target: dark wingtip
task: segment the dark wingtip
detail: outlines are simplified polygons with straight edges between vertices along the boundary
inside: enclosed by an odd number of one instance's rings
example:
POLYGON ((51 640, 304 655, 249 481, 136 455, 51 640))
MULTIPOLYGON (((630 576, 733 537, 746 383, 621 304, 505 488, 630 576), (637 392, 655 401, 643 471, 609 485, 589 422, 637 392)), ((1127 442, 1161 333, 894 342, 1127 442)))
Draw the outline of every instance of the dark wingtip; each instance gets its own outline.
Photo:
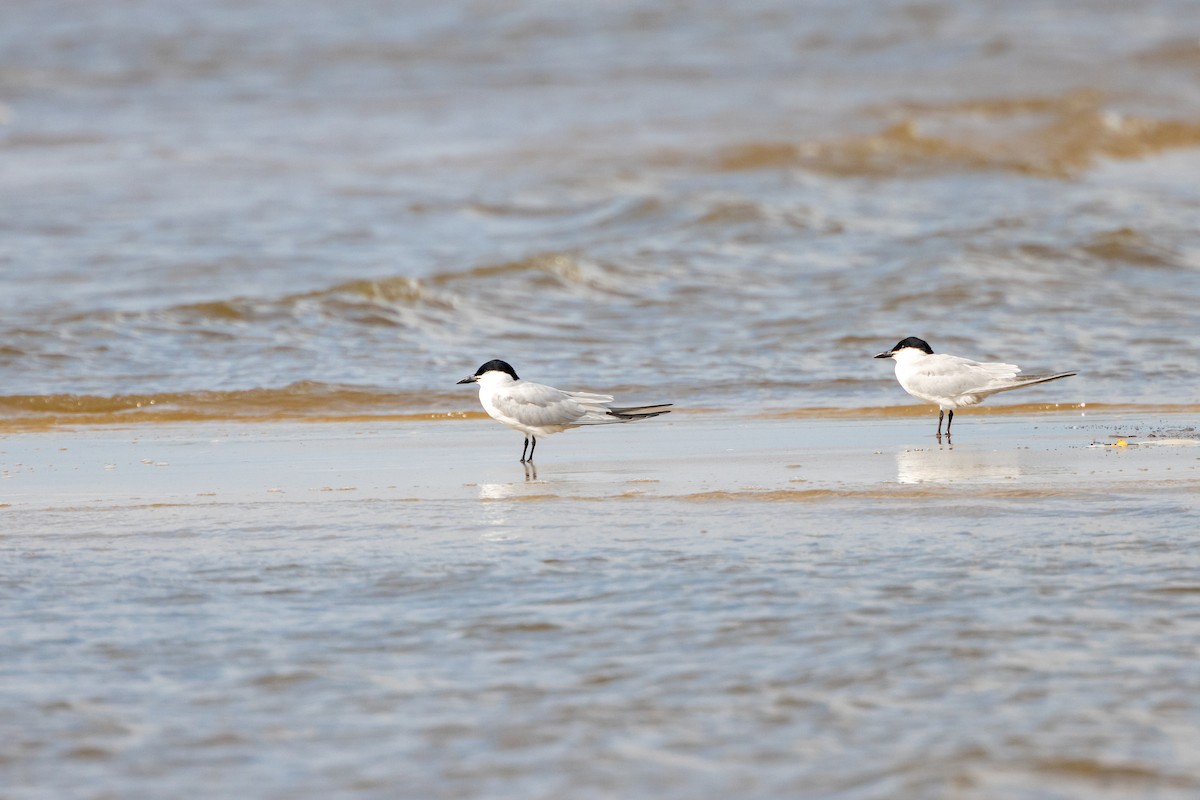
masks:
POLYGON ((664 414, 671 413, 669 409, 674 405, 671 403, 660 403, 636 407, 616 408, 608 410, 608 414, 623 420, 630 420, 643 419, 658 416, 664 414))

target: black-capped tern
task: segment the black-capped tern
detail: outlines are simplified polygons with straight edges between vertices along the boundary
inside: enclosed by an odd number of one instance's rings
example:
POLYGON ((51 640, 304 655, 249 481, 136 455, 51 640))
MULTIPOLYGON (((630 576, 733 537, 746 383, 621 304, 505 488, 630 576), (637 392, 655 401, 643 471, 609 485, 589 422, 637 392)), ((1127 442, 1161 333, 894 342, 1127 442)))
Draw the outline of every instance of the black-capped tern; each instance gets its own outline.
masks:
POLYGON ((1072 376, 1075 372, 1019 376, 1020 368, 1014 364, 980 362, 957 356, 934 353, 928 343, 918 337, 908 337, 897 343, 891 350, 877 354, 874 358, 891 358, 895 360, 895 376, 904 390, 916 398, 938 405, 939 413, 937 435, 941 436, 941 424, 946 411, 950 411, 945 432, 949 435, 955 409, 980 403, 990 395, 1072 376))
POLYGON ((494 419, 526 435, 520 462, 532 462, 537 437, 584 426, 626 422, 650 418, 669 412, 670 403, 636 407, 611 408, 612 396, 581 392, 570 392, 520 379, 509 364, 501 360, 491 360, 481 365, 474 374, 459 380, 458 384, 478 383, 480 401, 485 411, 494 419))

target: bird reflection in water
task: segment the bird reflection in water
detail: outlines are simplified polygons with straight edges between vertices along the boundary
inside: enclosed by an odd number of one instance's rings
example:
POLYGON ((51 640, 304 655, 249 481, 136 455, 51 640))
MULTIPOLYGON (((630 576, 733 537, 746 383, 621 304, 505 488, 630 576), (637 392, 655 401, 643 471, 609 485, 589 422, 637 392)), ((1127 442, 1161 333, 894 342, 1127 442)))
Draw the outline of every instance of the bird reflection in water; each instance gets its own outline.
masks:
POLYGON ((909 450, 896 453, 897 481, 902 484, 967 482, 974 481, 1006 481, 1018 478, 1022 473, 1018 452, 1013 451, 987 452, 975 451, 969 448, 955 450, 948 440, 936 448, 909 450))

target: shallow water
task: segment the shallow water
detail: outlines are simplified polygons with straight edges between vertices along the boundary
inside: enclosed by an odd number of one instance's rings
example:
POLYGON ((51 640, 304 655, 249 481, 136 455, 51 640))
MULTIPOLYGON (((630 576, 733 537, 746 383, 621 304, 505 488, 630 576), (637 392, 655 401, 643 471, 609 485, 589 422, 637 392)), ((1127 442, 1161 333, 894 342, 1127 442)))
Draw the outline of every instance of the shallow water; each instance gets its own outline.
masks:
POLYGON ((555 437, 544 443, 535 480, 515 462, 517 440, 488 421, 262 426, 89 429, 62 443, 41 434, 12 434, 4 441, 4 631, 0 724, 6 797, 86 796, 303 797, 924 797, 1190 797, 1200 790, 1195 649, 1200 637, 1200 552, 1195 543, 1200 455, 1195 439, 1168 439, 1112 416, 1094 421, 1009 417, 971 420, 953 444, 938 444, 908 422, 696 419, 555 437))
POLYGON ((5 2, 0 30, 0 799, 64 797, 722 797, 1189 798, 1200 795, 1196 652, 1200 637, 1195 424, 1199 408, 1200 4, 1178 0, 1086 3, 817 2, 543 3, 104 2, 5 2), (509 359, 524 377, 681 407, 668 418, 543 441, 536 477, 515 464, 520 438, 481 418, 474 392, 453 382, 493 356, 509 359), (912 334, 945 351, 1080 374, 962 414, 953 446, 932 441, 932 419, 871 355, 912 334))

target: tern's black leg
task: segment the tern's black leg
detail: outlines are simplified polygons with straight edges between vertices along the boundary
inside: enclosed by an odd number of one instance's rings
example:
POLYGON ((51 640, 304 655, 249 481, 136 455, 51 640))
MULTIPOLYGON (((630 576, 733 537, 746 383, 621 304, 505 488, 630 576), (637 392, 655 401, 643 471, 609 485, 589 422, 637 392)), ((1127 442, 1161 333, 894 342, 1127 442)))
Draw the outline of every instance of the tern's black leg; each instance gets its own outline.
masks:
POLYGON ((945 414, 945 410, 939 409, 939 417, 937 431, 936 435, 939 436, 941 435, 941 430, 943 419, 945 414))
POLYGON ((529 436, 527 435, 524 442, 520 463, 526 463, 526 450, 529 445, 529 436))
POLYGON ((953 410, 949 410, 946 432, 947 436, 949 436, 954 414, 953 410))
POLYGON ((530 437, 532 444, 529 453, 528 461, 531 462, 533 461, 533 454, 536 447, 536 439, 535 435, 530 437))

